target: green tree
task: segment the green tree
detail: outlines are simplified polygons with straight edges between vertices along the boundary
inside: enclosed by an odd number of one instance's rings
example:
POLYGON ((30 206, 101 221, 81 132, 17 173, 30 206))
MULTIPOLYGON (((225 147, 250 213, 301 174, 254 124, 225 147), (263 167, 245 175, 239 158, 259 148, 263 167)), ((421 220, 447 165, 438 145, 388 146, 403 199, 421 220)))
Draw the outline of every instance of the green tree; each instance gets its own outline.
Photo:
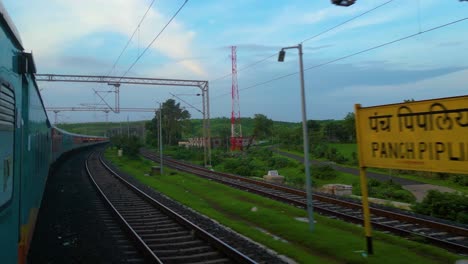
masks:
POLYGON ((329 121, 331 122, 325 124, 323 130, 324 135, 329 142, 337 142, 335 141, 343 142, 347 142, 349 141, 347 133, 342 121, 329 121))
POLYGON ((146 138, 146 144, 155 147, 157 146, 158 139, 156 119, 154 119, 151 121, 145 122, 146 138))
POLYGON ((307 120, 307 125, 309 133, 310 132, 315 132, 313 133, 320 132, 321 128, 321 126, 319 122, 315 120, 307 120))
POLYGON ((356 135, 355 118, 355 114, 351 112, 349 112, 344 119, 344 124, 343 122, 344 129, 346 133, 346 138, 348 138, 347 142, 356 142, 356 135))
POLYGON ((227 147, 231 144, 229 142, 231 134, 231 130, 230 123, 225 123, 223 126, 218 129, 218 135, 221 139, 221 146, 223 147, 227 147))
POLYGON ((187 110, 180 108, 180 103, 176 103, 174 99, 169 99, 162 104, 162 108, 157 110, 155 116, 152 121, 153 124, 148 127, 153 135, 157 135, 159 132, 159 122, 160 110, 162 114, 162 126, 163 144, 170 145, 176 145, 181 138, 184 131, 191 130, 191 125, 189 121, 190 114, 187 110))
POLYGON ((111 143, 115 145, 118 148, 123 150, 124 155, 126 155, 131 158, 134 158, 138 157, 139 150, 142 145, 141 143, 141 139, 135 136, 132 136, 128 137, 125 135, 117 135, 110 138, 111 143))
POLYGON ((273 127, 273 121, 266 116, 262 114, 255 114, 254 117, 254 124, 253 137, 260 139, 264 139, 269 137, 272 135, 273 127))

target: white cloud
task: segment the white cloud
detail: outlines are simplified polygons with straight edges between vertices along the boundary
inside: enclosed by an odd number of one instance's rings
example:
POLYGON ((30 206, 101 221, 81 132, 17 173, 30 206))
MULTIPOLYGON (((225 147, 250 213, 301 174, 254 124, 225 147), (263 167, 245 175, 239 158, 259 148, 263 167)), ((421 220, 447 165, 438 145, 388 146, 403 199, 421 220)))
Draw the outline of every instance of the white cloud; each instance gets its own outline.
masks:
POLYGON ((468 69, 463 70, 436 77, 430 78, 415 82, 397 85, 350 86, 335 90, 327 94, 327 96, 338 98, 346 98, 352 101, 356 99, 362 99, 367 101, 376 99, 380 101, 385 100, 387 101, 384 103, 392 103, 401 102, 405 99, 412 98, 416 100, 430 99, 440 97, 458 96, 468 94, 468 69))
MULTIPOLYGON (((103 32, 114 32, 122 35, 126 38, 131 36, 138 22, 148 7, 148 1, 138 0, 129 1, 125 0, 82 0, 78 1, 60 0, 51 0, 47 5, 40 1, 35 1, 23 10, 18 22, 25 46, 28 50, 33 50, 39 63, 45 59, 49 62, 77 41, 91 34, 103 32)), ((192 56, 193 41, 196 35, 194 31, 187 29, 176 17, 153 45, 151 49, 171 59, 180 59, 192 56)), ((164 15, 157 11, 157 3, 150 11, 140 29, 139 35, 141 44, 146 46, 167 22, 172 14, 164 15)), ((182 64, 186 69, 199 75, 206 75, 203 67, 196 62, 182 64)), ((109 45, 115 45, 121 48, 126 43, 105 43, 109 45)), ((133 43, 138 42, 134 39, 133 43)))

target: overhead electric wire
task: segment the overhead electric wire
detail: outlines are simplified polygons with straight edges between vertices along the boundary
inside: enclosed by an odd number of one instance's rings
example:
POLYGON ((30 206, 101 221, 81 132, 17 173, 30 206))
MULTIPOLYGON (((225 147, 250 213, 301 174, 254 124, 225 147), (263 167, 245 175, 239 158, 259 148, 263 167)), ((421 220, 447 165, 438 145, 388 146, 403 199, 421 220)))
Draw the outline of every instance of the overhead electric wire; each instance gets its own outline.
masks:
MULTIPOLYGON (((120 77, 118 82, 124 78, 129 71, 133 68, 138 61, 146 52, 159 37, 172 21, 178 14, 186 4, 189 0, 185 0, 183 4, 181 6, 177 11, 166 24, 156 36, 137 58, 121 77, 120 77)), ((134 32, 132 36, 133 37, 136 31, 139 27, 146 16, 149 10, 154 2, 154 0, 153 1, 150 5, 150 6, 145 13, 145 14, 134 32)), ((105 98, 101 97, 98 93, 98 96, 102 99, 99 103, 103 101, 112 109, 105 101, 105 98)), ((127 47, 131 40, 130 38, 125 48, 127 47)), ((123 51, 119 57, 121 56, 123 51)))
POLYGON ((131 42, 136 33, 140 27, 142 23, 146 17, 149 11, 153 5, 156 0, 152 0, 152 1, 148 7, 142 18, 140 20, 137 26, 133 32, 131 36, 124 47, 116 60, 113 65, 110 71, 107 75, 108 76, 112 73, 121 57, 131 42))
MULTIPOLYGON (((149 11, 153 5, 156 0, 152 0, 146 11, 140 20, 134 31, 119 55, 110 70, 107 74, 106 77, 110 76, 117 65, 121 57, 124 53, 131 42, 136 33, 139 29, 142 23, 146 17, 149 11)), ((108 94, 104 95, 106 96, 101 96, 96 89, 92 88, 96 95, 101 99, 96 105, 98 105, 102 102, 103 102, 111 109, 113 109, 105 100, 108 94)))
MULTIPOLYGON (((464 18, 460 19, 444 24, 425 30, 412 34, 381 44, 359 51, 351 54, 334 59, 326 62, 305 68, 304 71, 305 71, 325 66, 332 63, 350 58, 351 57, 364 53, 386 46, 405 40, 410 38, 443 28, 463 21, 468 20, 468 16, 464 18)), ((295 72, 284 75, 259 83, 240 89, 241 90, 245 90, 250 89, 269 83, 291 76, 299 73, 299 71, 295 72)), ((231 93, 225 93, 210 98, 213 99, 218 98, 222 96, 228 95, 231 93)))
MULTIPOLYGON (((352 21, 369 13, 394 1, 395 0, 390 0, 388 1, 383 3, 362 13, 334 26, 306 39, 299 43, 303 43, 306 42, 315 38, 331 31, 352 21)), ((276 53, 257 61, 247 65, 239 68, 238 71, 239 72, 249 68, 265 61, 273 57, 277 56, 277 54, 276 53)), ((223 79, 232 75, 232 73, 228 73, 228 74, 222 76, 214 79, 209 82, 214 82, 223 79)))
POLYGON ((121 76, 119 81, 126 76, 126 75, 135 65, 139 60, 146 52, 159 37, 169 25, 172 21, 178 14, 181 11, 188 1, 189 0, 185 0, 184 2, 174 15, 171 18, 161 30, 143 51, 136 59, 122 76, 121 76))
POLYGON ((303 43, 313 39, 328 32, 333 30, 345 24, 354 20, 371 12, 390 3, 394 1, 395 0, 390 0, 388 1, 383 3, 358 15, 351 18, 339 24, 328 29, 317 34, 302 41, 301 43, 303 43))

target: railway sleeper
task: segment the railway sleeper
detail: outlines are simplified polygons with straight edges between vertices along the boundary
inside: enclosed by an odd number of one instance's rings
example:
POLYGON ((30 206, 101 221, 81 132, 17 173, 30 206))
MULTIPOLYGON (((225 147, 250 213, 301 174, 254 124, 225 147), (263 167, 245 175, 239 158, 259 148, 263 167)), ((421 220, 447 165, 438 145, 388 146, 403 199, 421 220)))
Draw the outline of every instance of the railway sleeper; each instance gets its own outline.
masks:
POLYGON ((450 241, 462 241, 468 238, 466 237, 461 236, 457 236, 455 237, 450 237, 445 240, 450 241))
POLYGON ((391 220, 387 221, 379 222, 377 223, 382 224, 388 225, 389 224, 394 224, 401 223, 400 221, 396 220, 391 220))
POLYGON ((432 236, 443 236, 449 234, 446 232, 436 232, 434 233, 430 233, 427 235, 432 236))
POLYGON ((179 255, 190 255, 197 254, 205 252, 213 251, 212 247, 211 247, 207 245, 203 245, 205 246, 192 247, 188 248, 163 250, 158 250, 157 252, 157 256, 159 257, 179 255))
MULTIPOLYGON (((211 251, 211 252, 202 253, 198 254, 183 256, 178 256, 164 257, 160 258, 162 262, 175 263, 185 263, 199 261, 203 261, 205 264, 205 260, 213 260, 224 259, 224 256, 220 254, 221 253, 215 251, 211 251)), ((225 259, 228 261, 230 260, 225 259)))
POLYGON ((189 263, 192 264, 217 264, 230 263, 234 263, 228 259, 222 258, 223 259, 208 260, 200 262, 189 263))
POLYGON ((172 225, 174 224, 173 220, 169 219, 161 221, 159 221, 148 219, 136 219, 132 220, 128 220, 129 224, 130 222, 132 226, 137 228, 140 227, 146 227, 149 225, 159 226, 168 225, 172 225))
POLYGON ((145 234, 151 234, 158 233, 160 234, 165 233, 169 233, 177 231, 185 230, 184 228, 180 226, 175 226, 177 227, 165 228, 155 228, 147 229, 149 228, 141 229, 133 229, 137 232, 142 235, 145 234))
POLYGON ((187 242, 192 240, 195 238, 190 234, 186 234, 188 235, 183 235, 174 237, 172 236, 157 238, 150 238, 144 240, 148 243, 163 243, 161 244, 172 242, 187 242))
POLYGON ((161 244, 151 243, 147 243, 150 248, 155 252, 157 252, 157 250, 165 250, 177 248, 184 248, 197 247, 202 246, 207 244, 203 241, 198 239, 192 239, 194 240, 183 242, 177 242, 161 244))
POLYGON ((144 210, 152 208, 155 208, 147 204, 137 205, 133 205, 117 204, 113 203, 114 206, 120 208, 128 208, 129 211, 133 211, 144 210))
POLYGON ((129 258, 131 259, 126 259, 126 263, 145 263, 144 260, 145 259, 137 258, 129 258))
POLYGON ((135 209, 126 207, 121 208, 117 207, 117 209, 121 214, 132 215, 140 215, 145 213, 154 211, 154 207, 153 207, 147 206, 149 207, 139 209, 135 209))
POLYGON ((145 225, 136 226, 134 229, 139 229, 143 228, 144 229, 151 228, 155 230, 162 229, 177 227, 179 226, 179 224, 175 222, 171 221, 170 223, 164 223, 162 224, 156 223, 145 225))
POLYGON ((152 212, 154 213, 142 214, 136 215, 132 215, 126 216, 126 219, 153 219, 157 220, 168 219, 168 217, 160 213, 152 212))
POLYGON ((413 226, 415 225, 410 223, 407 223, 403 224, 397 225, 394 227, 399 228, 403 227, 404 228, 413 226))
POLYGON ((142 238, 146 239, 162 237, 172 236, 176 236, 190 234, 190 232, 186 230, 182 230, 182 231, 173 232, 169 233, 159 233, 145 234, 141 236, 142 238))
POLYGON ((133 201, 116 201, 112 204, 118 205, 133 206, 146 205, 147 203, 146 201, 140 200, 135 200, 133 201))

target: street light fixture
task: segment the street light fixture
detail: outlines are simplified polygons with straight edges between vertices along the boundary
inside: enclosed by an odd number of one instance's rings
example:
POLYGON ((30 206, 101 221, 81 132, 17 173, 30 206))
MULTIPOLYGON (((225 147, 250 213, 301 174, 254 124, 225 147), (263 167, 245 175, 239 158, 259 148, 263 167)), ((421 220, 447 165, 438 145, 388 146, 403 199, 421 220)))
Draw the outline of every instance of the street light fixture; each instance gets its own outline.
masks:
POLYGON ((301 99, 302 117, 303 135, 304 155, 304 159, 306 182, 307 206, 307 210, 309 218, 309 222, 310 230, 313 231, 314 229, 313 202, 312 204, 312 185, 310 173, 309 145, 307 124, 305 95, 303 67, 303 59, 302 44, 299 44, 296 46, 285 47, 280 50, 278 57, 278 62, 283 62, 286 54, 285 49, 298 49, 299 53, 300 80, 301 88, 301 99))
POLYGON ((346 6, 344 7, 350 6, 354 4, 356 0, 331 0, 332 3, 338 6, 346 6))
POLYGON ((279 53, 278 60, 279 62, 283 62, 285 57, 285 53, 287 53, 282 49, 279 53))

